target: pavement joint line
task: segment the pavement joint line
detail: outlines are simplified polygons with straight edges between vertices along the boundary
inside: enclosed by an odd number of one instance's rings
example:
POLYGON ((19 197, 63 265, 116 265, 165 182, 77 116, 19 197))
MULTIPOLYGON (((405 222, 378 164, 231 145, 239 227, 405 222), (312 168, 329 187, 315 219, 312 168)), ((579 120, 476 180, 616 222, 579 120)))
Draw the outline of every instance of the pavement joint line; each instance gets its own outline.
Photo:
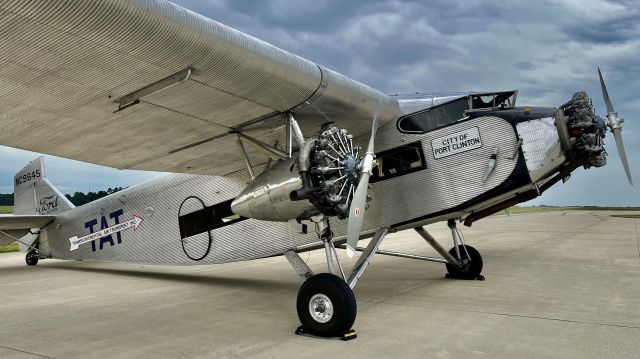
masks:
POLYGON ((28 354, 44 358, 52 359, 56 359, 56 358, 48 356, 35 353, 18 349, 4 346, 0 344, 0 348, 2 348, 14 351, 28 354))
POLYGON ((638 251, 638 255, 640 258, 640 240, 638 232, 639 232, 638 227, 638 220, 636 217, 635 221, 636 229, 636 239, 638 251))
POLYGON ((596 322, 585 321, 568 319, 534 316, 519 314, 483 311, 455 308, 438 308, 426 305, 396 303, 381 301, 376 303, 382 304, 399 306, 421 308, 441 309, 443 310, 463 312, 471 313, 486 314, 510 317, 524 318, 529 319, 534 319, 563 322, 581 324, 595 325, 609 327, 615 327, 629 329, 636 329, 640 330, 640 326, 633 326, 627 325, 596 322))
POLYGON ((565 234, 572 234, 575 232, 558 232, 557 234, 546 239, 543 239, 539 241, 534 243, 526 244, 513 250, 508 252, 501 255, 496 255, 496 257, 503 257, 508 256, 514 254, 523 249, 537 246, 538 245, 547 242, 551 240, 558 239, 561 235, 565 234))
POLYGON ((33 283, 38 282, 55 280, 55 278, 42 278, 44 279, 39 279, 27 281, 19 282, 15 282, 3 284, 0 284, 0 287, 6 287, 20 285, 33 283))
POLYGON ((372 303, 385 303, 385 301, 394 298, 404 295, 408 294, 415 291, 432 285, 438 281, 442 280, 442 278, 435 278, 433 279, 429 279, 411 288, 407 288, 406 290, 401 290, 396 294, 385 298, 375 299, 359 299, 365 301, 372 303))
MULTIPOLYGON (((61 312, 57 314, 52 314, 44 317, 22 321, 12 322, 8 323, 0 324, 0 328, 4 328, 24 324, 30 324, 36 322, 41 322, 44 320, 55 319, 74 316, 72 315, 79 314, 94 311, 93 307, 83 310, 76 310, 61 312)), ((116 308, 114 307, 122 308, 133 303, 137 302, 137 298, 132 298, 128 300, 123 300, 113 304, 103 306, 103 308, 116 308)), ((256 312, 249 310, 243 310, 239 309, 227 308, 226 311, 234 311, 240 313, 248 313, 253 314, 256 312)), ((188 293, 195 292, 199 290, 199 289, 195 287, 180 293, 188 293)), ((282 292, 283 293, 274 292, 270 293, 273 294, 289 294, 282 292)))
POLYGON ((564 322, 582 324, 594 325, 610 327, 614 327, 630 329, 636 329, 640 330, 640 326, 635 326, 627 325, 596 322, 576 320, 559 318, 555 318, 536 316, 508 313, 493 312, 483 311, 470 310, 466 309, 448 308, 444 308, 442 309, 453 311, 460 311, 474 313, 487 314, 503 316, 533 319, 538 319, 543 320, 564 322))
MULTIPOLYGON (((527 228, 523 230, 522 228, 513 227, 505 226, 486 226, 481 229, 477 229, 478 233, 482 230, 483 232, 506 231, 515 231, 513 232, 521 231, 519 232, 525 231, 528 233, 569 233, 565 230, 544 230, 527 228)), ((571 231, 571 233, 580 234, 584 233, 593 234, 611 234, 611 231, 597 230, 590 230, 588 231, 571 231)), ((618 231, 622 233, 627 232, 634 232, 634 230, 621 229, 618 231)))
MULTIPOLYGON (((71 316, 71 315, 95 311, 95 308, 89 308, 84 310, 73 310, 57 313, 59 314, 53 314, 43 317, 22 321, 0 324, 0 328, 4 328, 22 324, 28 324, 36 322, 40 322, 44 320, 54 319, 58 318, 71 316)), ((120 301, 109 305, 104 305, 103 308, 107 308, 122 307, 123 304, 126 305, 136 301, 136 298, 130 298, 132 299, 120 301)), ((198 290, 194 288, 185 292, 187 292, 198 290)))

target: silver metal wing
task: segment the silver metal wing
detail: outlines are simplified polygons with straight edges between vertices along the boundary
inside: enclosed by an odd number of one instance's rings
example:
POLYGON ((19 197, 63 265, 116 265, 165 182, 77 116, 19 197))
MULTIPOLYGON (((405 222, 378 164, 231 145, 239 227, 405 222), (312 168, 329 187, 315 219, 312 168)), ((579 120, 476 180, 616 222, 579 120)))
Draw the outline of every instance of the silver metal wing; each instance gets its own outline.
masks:
MULTIPOLYGON (((285 113, 292 111, 308 137, 319 129, 321 124, 330 121, 356 135, 369 136, 372 115, 378 99, 382 99, 381 125, 397 117, 398 107, 396 100, 373 89, 286 51, 168 2, 157 0, 119 1, 29 1, 13 0, 0 3, 0 144, 118 168, 223 175, 243 168, 235 143, 233 132, 240 130, 270 144, 279 138, 285 113)), ((265 156, 253 150, 249 156, 267 161, 265 156)))

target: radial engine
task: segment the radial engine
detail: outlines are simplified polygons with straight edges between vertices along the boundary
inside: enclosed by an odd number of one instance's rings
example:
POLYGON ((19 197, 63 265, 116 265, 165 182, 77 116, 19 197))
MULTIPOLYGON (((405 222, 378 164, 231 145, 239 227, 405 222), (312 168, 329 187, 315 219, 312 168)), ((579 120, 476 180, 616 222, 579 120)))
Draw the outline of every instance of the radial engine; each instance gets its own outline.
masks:
POLYGON ((305 142, 297 156, 280 161, 255 178, 231 204, 233 212, 242 216, 256 219, 273 221, 306 220, 318 215, 333 216, 343 219, 348 217, 349 207, 359 180, 361 167, 360 148, 353 145, 353 136, 344 129, 333 127, 323 131, 314 139, 310 139, 305 142))

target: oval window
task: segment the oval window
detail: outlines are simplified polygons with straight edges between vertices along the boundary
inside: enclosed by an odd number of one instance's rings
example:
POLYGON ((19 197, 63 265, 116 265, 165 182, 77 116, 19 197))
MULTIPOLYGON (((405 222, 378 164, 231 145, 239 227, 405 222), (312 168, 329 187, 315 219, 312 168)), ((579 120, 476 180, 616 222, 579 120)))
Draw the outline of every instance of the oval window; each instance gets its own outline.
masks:
POLYGON ((187 257, 192 260, 197 261, 201 260, 207 256, 211 248, 212 238, 209 230, 211 227, 211 219, 203 201, 199 197, 192 196, 185 199, 181 205, 178 214, 181 240, 181 244, 184 252, 187 257))

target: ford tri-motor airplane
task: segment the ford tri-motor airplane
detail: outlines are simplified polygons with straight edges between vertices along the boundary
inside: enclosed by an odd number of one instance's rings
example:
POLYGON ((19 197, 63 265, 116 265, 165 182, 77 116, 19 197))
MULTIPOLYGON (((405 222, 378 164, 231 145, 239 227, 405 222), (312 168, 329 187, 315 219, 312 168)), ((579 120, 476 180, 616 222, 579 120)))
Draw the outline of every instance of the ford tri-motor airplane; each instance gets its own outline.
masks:
POLYGON ((608 130, 613 132, 629 182, 631 178, 621 136, 622 119, 616 114, 600 76, 607 112, 605 120, 595 115, 589 96, 580 91, 559 107, 516 106, 517 91, 437 95, 389 96, 319 65, 175 5, 161 0, 107 1, 12 1, 0 3, 0 144, 117 168, 170 172, 174 173, 76 208, 46 179, 42 157, 31 162, 15 176, 15 214, 0 217, 0 244, 18 240, 30 266, 42 259, 97 260, 160 264, 214 264, 284 255, 303 280, 297 296, 297 311, 304 332, 318 336, 341 336, 349 334, 356 317, 356 301, 352 290, 376 253, 441 262, 453 278, 471 279, 480 276, 483 264, 479 251, 463 243, 455 224, 462 222, 467 225, 510 206, 534 198, 559 181, 566 181, 574 170, 606 165, 603 138, 608 130), (443 258, 378 250, 387 233, 414 228, 443 258), (324 248, 329 273, 314 274, 297 253, 324 248), (446 220, 453 235, 453 248, 445 249, 422 226, 446 220), (349 256, 362 252, 351 271, 341 265, 336 252, 343 247, 349 256), (357 245, 362 238, 372 238, 364 248, 357 245))

